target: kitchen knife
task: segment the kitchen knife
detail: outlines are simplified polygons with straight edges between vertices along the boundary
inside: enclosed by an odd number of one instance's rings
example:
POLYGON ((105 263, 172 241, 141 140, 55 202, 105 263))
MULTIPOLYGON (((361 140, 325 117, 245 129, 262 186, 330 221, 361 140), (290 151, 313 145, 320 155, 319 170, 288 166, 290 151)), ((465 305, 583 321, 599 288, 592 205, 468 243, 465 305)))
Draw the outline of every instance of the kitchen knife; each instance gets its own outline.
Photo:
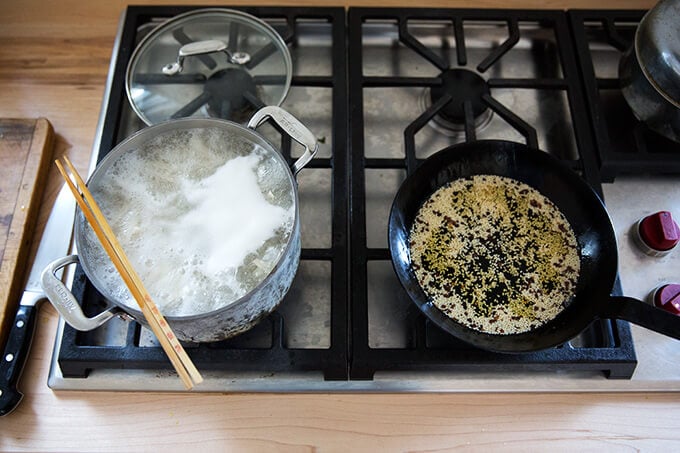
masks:
POLYGON ((70 244, 75 208, 75 200, 66 185, 60 191, 53 207, 46 225, 20 302, 19 307, 10 331, 5 349, 0 359, 0 416, 6 415, 13 411, 22 399, 23 394, 16 388, 29 352, 34 332, 37 312, 37 303, 45 298, 40 282, 40 278, 42 271, 48 264, 66 253, 70 244))

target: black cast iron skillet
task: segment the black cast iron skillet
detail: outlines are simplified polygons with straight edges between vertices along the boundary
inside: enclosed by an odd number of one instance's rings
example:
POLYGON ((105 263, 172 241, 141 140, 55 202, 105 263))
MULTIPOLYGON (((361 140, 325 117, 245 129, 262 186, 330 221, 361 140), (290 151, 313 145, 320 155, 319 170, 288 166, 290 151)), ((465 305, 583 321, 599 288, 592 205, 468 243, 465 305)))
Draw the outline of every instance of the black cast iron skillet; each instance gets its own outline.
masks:
POLYGON ((617 245, 610 219, 600 199, 583 179, 556 159, 544 152, 532 149, 522 144, 504 141, 477 141, 449 147, 428 158, 401 186, 392 205, 389 221, 389 246, 395 271, 408 294, 424 314, 444 331, 479 348, 500 352, 526 352, 544 349, 561 344, 575 337, 598 318, 622 319, 680 340, 680 318, 634 298, 610 296, 617 273, 617 245), (550 199, 561 211, 570 223, 578 241, 581 267, 576 293, 567 307, 552 320, 538 328, 524 333, 508 335, 490 334, 471 329, 452 320, 435 306, 421 288, 411 268, 408 240, 410 228, 422 203, 437 189, 452 180, 479 174, 499 175, 512 178, 532 186, 550 199))

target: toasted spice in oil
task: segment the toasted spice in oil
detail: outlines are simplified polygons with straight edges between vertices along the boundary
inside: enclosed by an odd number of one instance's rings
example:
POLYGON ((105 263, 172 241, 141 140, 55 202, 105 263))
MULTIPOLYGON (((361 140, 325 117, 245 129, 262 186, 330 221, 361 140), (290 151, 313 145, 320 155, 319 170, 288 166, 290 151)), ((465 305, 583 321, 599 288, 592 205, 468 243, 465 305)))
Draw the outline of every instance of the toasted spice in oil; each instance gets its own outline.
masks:
POLYGON ((510 178, 493 175, 476 175, 455 180, 437 190, 422 205, 412 226, 409 239, 412 265, 420 285, 436 306, 452 319, 472 329, 488 333, 506 335, 532 330, 555 318, 573 298, 580 270, 579 248, 575 235, 567 219, 551 201, 531 186, 510 178))

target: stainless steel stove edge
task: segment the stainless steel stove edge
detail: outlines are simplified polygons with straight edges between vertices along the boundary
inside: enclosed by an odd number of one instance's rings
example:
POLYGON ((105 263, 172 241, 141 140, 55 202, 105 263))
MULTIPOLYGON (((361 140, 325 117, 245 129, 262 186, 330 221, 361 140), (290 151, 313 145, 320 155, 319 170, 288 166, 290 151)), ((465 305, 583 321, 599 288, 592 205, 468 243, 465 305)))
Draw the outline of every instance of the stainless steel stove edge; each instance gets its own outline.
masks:
MULTIPOLYGON (((631 380, 607 379, 600 371, 586 372, 561 372, 499 374, 493 373, 407 372, 376 373, 374 380, 346 381, 326 381, 320 373, 251 373, 203 372, 204 382, 193 389, 193 393, 504 393, 554 393, 579 392, 680 392, 680 382, 672 380, 656 380, 647 376, 634 376, 631 380)), ((64 378, 58 363, 58 355, 65 322, 60 319, 48 381, 48 386, 55 391, 104 391, 188 393, 174 372, 167 370, 94 370, 85 378, 64 378)))

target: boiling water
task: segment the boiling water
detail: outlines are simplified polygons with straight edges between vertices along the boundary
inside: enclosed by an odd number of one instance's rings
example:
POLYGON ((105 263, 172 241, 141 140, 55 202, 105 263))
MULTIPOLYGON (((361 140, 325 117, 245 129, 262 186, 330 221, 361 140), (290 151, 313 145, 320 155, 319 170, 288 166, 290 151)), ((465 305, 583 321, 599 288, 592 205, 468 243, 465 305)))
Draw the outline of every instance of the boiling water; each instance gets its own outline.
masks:
MULTIPOLYGON (((123 155, 90 188, 132 264, 164 316, 178 316, 205 313, 227 305, 249 292, 271 272, 284 251, 292 232, 295 216, 294 192, 291 179, 283 161, 267 154, 266 150, 243 139, 214 130, 193 129, 186 131, 174 131, 123 155)), ((88 259, 95 274, 115 299, 137 309, 137 305, 88 226, 85 241, 95 252, 88 259)))

